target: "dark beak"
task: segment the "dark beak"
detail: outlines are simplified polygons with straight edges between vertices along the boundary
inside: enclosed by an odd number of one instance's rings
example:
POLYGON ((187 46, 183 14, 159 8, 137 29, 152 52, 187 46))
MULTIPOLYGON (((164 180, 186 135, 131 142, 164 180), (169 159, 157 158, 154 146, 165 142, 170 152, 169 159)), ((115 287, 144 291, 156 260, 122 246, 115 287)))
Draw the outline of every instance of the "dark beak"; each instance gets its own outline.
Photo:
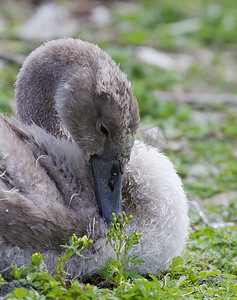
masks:
POLYGON ((115 160, 107 161, 100 157, 95 154, 91 159, 91 164, 94 180, 96 195, 97 200, 100 214, 104 218, 109 226, 112 221, 112 213, 116 213, 115 214, 118 219, 118 213, 122 213, 122 201, 121 197, 122 181, 122 175, 121 168, 119 160, 115 160))

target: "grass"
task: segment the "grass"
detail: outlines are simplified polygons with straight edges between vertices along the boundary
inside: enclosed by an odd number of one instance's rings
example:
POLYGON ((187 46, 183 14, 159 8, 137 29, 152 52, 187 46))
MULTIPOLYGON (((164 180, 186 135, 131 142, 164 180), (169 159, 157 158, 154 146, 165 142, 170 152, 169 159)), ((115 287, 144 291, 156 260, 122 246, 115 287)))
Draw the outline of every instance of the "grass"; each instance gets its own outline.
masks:
POLYGON ((178 299, 182 298, 189 299, 237 299, 237 267, 236 263, 237 251, 237 229, 233 227, 228 228, 219 228, 217 231, 210 227, 206 226, 197 227, 190 237, 190 241, 184 254, 183 258, 179 257, 174 258, 169 271, 161 274, 151 274, 143 277, 133 271, 123 271, 123 266, 128 262, 143 263, 137 258, 127 257, 127 250, 137 244, 142 235, 135 232, 129 235, 126 234, 126 229, 129 223, 125 221, 125 225, 119 227, 122 221, 112 226, 107 236, 117 255, 117 260, 113 260, 108 263, 103 273, 105 282, 110 282, 110 288, 99 288, 95 285, 81 283, 77 280, 71 280, 69 274, 64 271, 64 267, 72 254, 76 254, 81 256, 80 251, 85 247, 89 246, 92 242, 85 238, 71 237, 69 245, 64 246, 65 250, 65 254, 58 258, 55 276, 48 274, 43 263, 43 256, 37 253, 32 256, 31 263, 28 267, 19 269, 14 265, 12 275, 15 279, 32 284, 31 289, 22 287, 18 288, 8 294, 6 299, 126 299, 178 299), (125 247, 124 255, 120 255, 122 242, 125 247))
MULTIPOLYGON (((28 291, 22 287, 12 293, 9 299, 178 299, 237 299, 237 286, 236 282, 237 270, 237 226, 227 226, 215 229, 209 224, 214 221, 237 223, 237 198, 230 199, 228 205, 213 203, 212 196, 236 190, 237 174, 236 160, 237 154, 237 105, 215 102, 211 104, 197 102, 193 104, 179 102, 165 101, 156 96, 155 91, 210 93, 216 94, 237 93, 236 35, 237 25, 236 19, 237 5, 235 0, 220 1, 208 0, 193 1, 183 0, 176 1, 168 0, 143 0, 133 4, 131 9, 120 4, 112 9, 112 25, 106 28, 93 28, 88 24, 81 28, 80 37, 98 44, 108 52, 127 74, 139 103, 141 118, 141 122, 162 128, 167 138, 163 151, 174 163, 183 180, 189 199, 199 199, 210 223, 205 225, 196 210, 189 210, 192 223, 192 231, 185 251, 182 257, 175 258, 170 270, 161 274, 151 274, 145 277, 132 272, 129 275, 121 271, 125 279, 121 284, 112 288, 101 288, 92 283, 81 283, 76 280, 66 287, 45 271, 40 271, 38 275, 33 275, 33 271, 27 275, 26 281, 42 284, 43 289, 28 291), (184 54, 192 57, 192 62, 187 69, 168 70, 146 64, 135 57, 136 46, 152 46, 171 55, 184 54), (177 29, 184 20, 190 20, 194 29, 186 30, 190 26, 186 26, 177 34, 177 29), (178 144, 178 150, 173 149, 172 144, 178 144), (49 289, 44 291, 44 283, 49 289)), ((7 10, 5 1, 0 1, 0 10, 6 22, 2 30, 5 39, 0 41, 0 46, 5 52, 26 54, 39 44, 25 43, 14 37, 14 31, 26 18, 24 6, 17 2, 7 10)), ((0 109, 4 112, 12 112, 13 86, 19 66, 4 64, 0 69, 0 109)), ((108 281, 112 279, 105 274, 108 281)), ((21 273, 18 278, 22 280, 21 273)))

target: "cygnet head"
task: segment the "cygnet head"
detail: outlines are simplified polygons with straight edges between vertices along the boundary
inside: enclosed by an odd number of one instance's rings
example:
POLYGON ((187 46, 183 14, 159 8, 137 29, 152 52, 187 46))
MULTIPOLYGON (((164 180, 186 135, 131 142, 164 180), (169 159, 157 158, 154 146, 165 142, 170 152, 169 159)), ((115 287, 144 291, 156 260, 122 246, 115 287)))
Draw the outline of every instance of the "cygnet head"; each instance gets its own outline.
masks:
POLYGON ((75 141, 85 154, 85 159, 91 164, 94 180, 97 199, 100 212, 107 222, 110 223, 112 212, 117 214, 122 212, 121 197, 122 176, 123 168, 129 159, 139 121, 139 113, 137 101, 133 95, 130 84, 127 80, 126 76, 109 56, 95 45, 75 39, 62 39, 49 42, 32 52, 25 61, 18 76, 15 93, 18 114, 22 121, 28 124, 34 123, 54 135, 62 137, 69 136, 75 141))

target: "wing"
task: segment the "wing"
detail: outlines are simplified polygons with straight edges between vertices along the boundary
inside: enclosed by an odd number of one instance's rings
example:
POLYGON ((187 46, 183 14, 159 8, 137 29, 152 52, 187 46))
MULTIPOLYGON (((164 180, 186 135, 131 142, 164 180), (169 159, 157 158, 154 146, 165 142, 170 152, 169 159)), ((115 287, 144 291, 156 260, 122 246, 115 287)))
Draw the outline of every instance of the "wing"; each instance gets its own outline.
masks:
POLYGON ((65 202, 55 183, 47 173, 53 173, 40 165, 39 159, 35 157, 35 153, 47 152, 43 144, 39 144, 26 128, 24 131, 16 127, 14 123, 7 119, 0 117, 0 217, 0 233, 10 244, 22 247, 31 247, 34 249, 57 249, 59 245, 68 241, 68 237, 74 232, 80 235, 86 234, 86 225, 70 208, 65 206, 65 202))

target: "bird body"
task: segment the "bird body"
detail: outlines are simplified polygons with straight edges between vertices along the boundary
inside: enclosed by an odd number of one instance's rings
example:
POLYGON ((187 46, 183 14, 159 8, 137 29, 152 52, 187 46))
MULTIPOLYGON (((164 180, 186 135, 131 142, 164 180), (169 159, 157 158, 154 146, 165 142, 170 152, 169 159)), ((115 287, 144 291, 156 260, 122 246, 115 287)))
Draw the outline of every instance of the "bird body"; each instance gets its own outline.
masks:
POLYGON ((0 272, 8 272, 11 264, 16 263, 20 266, 28 264, 31 256, 35 251, 43 253, 46 258, 45 262, 50 272, 54 272, 57 257, 61 252, 59 245, 68 242, 69 237, 74 233, 80 236, 87 234, 95 242, 83 252, 88 258, 71 257, 66 270, 74 276, 79 275, 82 279, 99 271, 109 259, 114 257, 113 250, 106 237, 112 211, 119 212, 123 210, 134 217, 130 225, 130 231, 143 232, 144 236, 139 244, 131 250, 131 255, 138 255, 144 259, 145 263, 135 268, 142 273, 156 273, 167 268, 173 257, 181 253, 188 235, 189 223, 187 212, 187 200, 181 181, 169 159, 156 149, 134 140, 139 121, 138 107, 129 82, 110 57, 94 45, 80 40, 63 39, 49 42, 35 50, 26 60, 19 74, 16 86, 16 98, 19 120, 0 116, 0 272))

